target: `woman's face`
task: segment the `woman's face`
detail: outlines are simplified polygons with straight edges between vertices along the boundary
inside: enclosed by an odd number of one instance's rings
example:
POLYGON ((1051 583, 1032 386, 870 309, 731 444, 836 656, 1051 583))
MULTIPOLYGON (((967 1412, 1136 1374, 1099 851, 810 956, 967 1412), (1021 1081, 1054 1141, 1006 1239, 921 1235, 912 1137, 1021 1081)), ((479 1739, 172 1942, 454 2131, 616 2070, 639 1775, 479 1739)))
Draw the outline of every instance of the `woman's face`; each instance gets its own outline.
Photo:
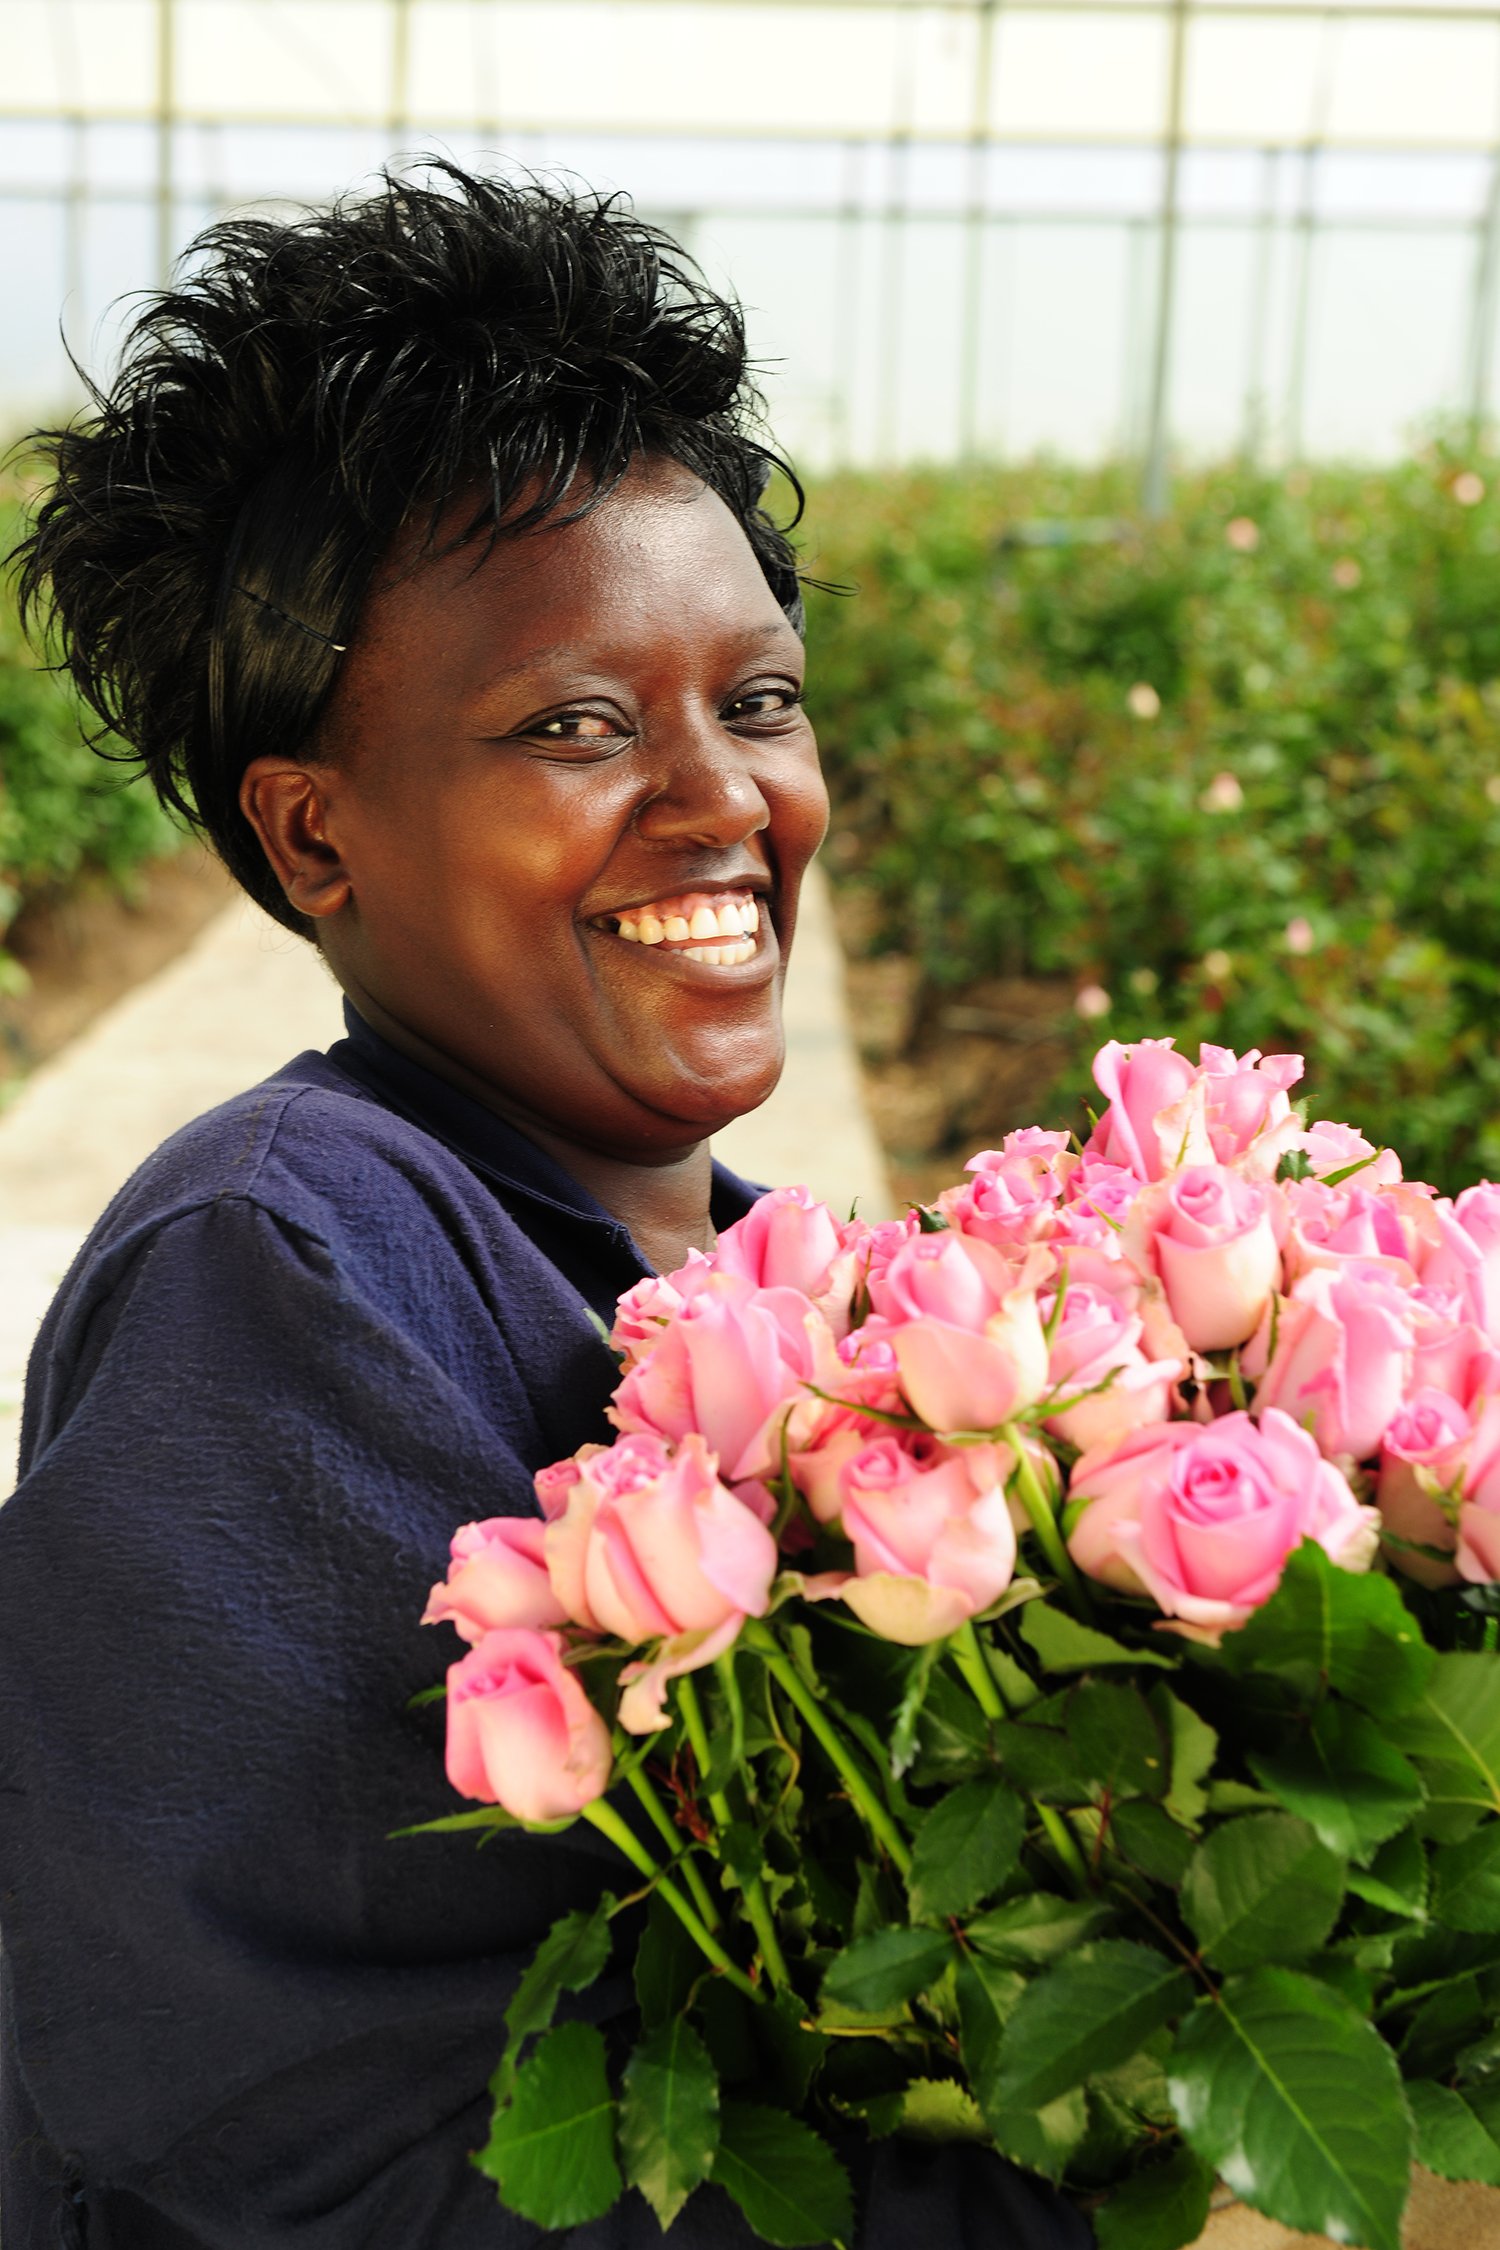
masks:
POLYGON ((476 568, 473 548, 392 575, 373 595, 344 665, 323 738, 328 762, 311 767, 319 860, 293 901, 321 915, 325 949, 351 996, 382 1027, 456 1072, 502 1113, 608 1155, 649 1160, 685 1147, 767 1098, 781 1070, 780 990, 802 875, 825 830, 827 809, 812 730, 798 702, 804 656, 737 523, 718 497, 676 464, 641 463, 610 497, 577 522, 499 542, 476 568))

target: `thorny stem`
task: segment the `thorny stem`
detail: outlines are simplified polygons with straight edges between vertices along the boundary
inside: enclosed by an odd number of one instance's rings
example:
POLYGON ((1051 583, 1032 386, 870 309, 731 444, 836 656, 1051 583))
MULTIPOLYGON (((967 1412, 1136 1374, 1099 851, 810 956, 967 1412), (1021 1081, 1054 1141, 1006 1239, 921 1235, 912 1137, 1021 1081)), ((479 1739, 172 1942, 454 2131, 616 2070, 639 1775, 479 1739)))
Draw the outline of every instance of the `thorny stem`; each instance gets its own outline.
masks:
POLYGON ((684 1838, 679 1834, 652 1787, 638 1768, 630 1769, 627 1778, 632 1789, 675 1859, 680 1858, 682 1870, 700 1915, 711 1931, 720 1927, 720 1914, 695 1863, 684 1851, 684 1838))
POLYGON ((790 1660, 783 1654, 770 1634, 757 1628, 746 1636, 765 1660, 769 1671, 797 1710, 841 1777, 852 1800, 904 1879, 910 1875, 912 1860, 910 1848, 837 1729, 833 1726, 790 1660))
POLYGON ((1015 1423, 1006 1424, 1004 1434, 1016 1461, 1015 1482, 1026 1513, 1051 1566, 1066 1592, 1077 1615, 1086 1620, 1091 1616, 1091 1603, 1082 1581, 1061 1537, 1052 1505, 1039 1480, 1023 1441, 1023 1434, 1015 1423))
POLYGON ((759 2001, 763 1995, 746 1974, 732 1961, 683 1893, 657 1863, 614 1808, 601 1798, 583 1808, 583 1816, 603 1835, 651 1882, 714 1968, 747 1997, 759 2001))
MULTIPOLYGON (((791 1978, 774 1925, 768 1899, 759 1875, 751 1874, 740 1880, 746 1909, 771 1982, 779 1990, 791 1989, 791 1978)), ((706 1777, 710 1762, 709 1743, 695 1684, 689 1675, 680 1675, 676 1686, 677 1698, 700 1774, 706 1777)), ((706 1790, 709 1807, 722 1832, 729 1828, 733 1820, 732 1810, 723 1791, 706 1790)))

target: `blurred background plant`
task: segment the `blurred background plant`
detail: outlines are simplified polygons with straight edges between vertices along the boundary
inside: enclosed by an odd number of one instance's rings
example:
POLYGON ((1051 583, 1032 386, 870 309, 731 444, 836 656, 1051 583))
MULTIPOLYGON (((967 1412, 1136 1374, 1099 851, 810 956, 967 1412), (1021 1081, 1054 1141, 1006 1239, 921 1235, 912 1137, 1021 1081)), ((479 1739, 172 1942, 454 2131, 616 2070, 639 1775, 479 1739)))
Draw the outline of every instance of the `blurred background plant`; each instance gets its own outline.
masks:
POLYGON ((1171 514, 1153 523, 1134 518, 1128 472, 1057 465, 841 477, 818 484, 811 505, 814 571, 852 592, 812 595, 810 698, 837 806, 829 858, 839 894, 872 1060, 896 1071, 883 1122, 916 1187, 988 1136, 1034 1118, 1078 1124, 1084 1059, 1104 1036, 1308 1051, 1314 1109, 1400 1143, 1414 1172, 1444 1186, 1500 1163, 1500 461, 1442 435, 1393 468, 1208 469, 1180 477, 1171 514), (1009 1073, 974 1068, 976 1052, 1008 1046, 1009 1073))

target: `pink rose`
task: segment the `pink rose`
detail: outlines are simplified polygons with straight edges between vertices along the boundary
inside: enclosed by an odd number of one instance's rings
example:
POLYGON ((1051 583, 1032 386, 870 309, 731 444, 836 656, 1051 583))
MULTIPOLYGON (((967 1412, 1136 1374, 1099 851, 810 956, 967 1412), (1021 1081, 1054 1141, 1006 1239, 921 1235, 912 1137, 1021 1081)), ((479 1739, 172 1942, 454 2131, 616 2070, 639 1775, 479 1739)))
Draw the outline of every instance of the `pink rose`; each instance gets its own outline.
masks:
POLYGON ((563 1625, 568 1618, 552 1587, 544 1554, 545 1523, 536 1519, 503 1517, 461 1526, 451 1540, 451 1564, 446 1580, 433 1587, 421 1623, 450 1622, 469 1643, 477 1643, 486 1632, 502 1627, 549 1627, 563 1625))
POLYGON ((1500 1360, 1477 1323, 1466 1316, 1463 1291, 1420 1284, 1406 1293, 1413 1325, 1412 1390, 1436 1389, 1465 1402, 1479 1389, 1495 1388, 1494 1379, 1500 1360))
POLYGON ((1260 1417, 1270 1408, 1282 1408, 1297 1421, 1308 1420, 1323 1452, 1363 1460, 1376 1453, 1386 1428, 1407 1396, 1414 1329, 1406 1291, 1381 1266, 1353 1262, 1338 1270, 1316 1268, 1305 1274, 1266 1322, 1241 1364, 1258 1385, 1253 1410, 1260 1417), (1277 1342, 1268 1365, 1263 1358, 1273 1326, 1277 1342))
POLYGON ((1355 1164, 1364 1166, 1356 1176, 1366 1188, 1398 1184, 1402 1176, 1401 1160, 1392 1149, 1379 1150, 1354 1128, 1346 1124, 1320 1120, 1305 1128, 1300 1144, 1315 1174, 1321 1178, 1355 1164))
POLYGON ((1175 1052, 1172 1039, 1146 1040, 1127 1046, 1110 1041, 1095 1056, 1092 1075, 1109 1102, 1084 1153, 1128 1170, 1144 1181, 1157 1179, 1179 1159, 1180 1131, 1174 1136, 1158 1122, 1182 1100, 1200 1075, 1186 1059, 1175 1052))
POLYGON ((688 1434, 674 1453, 655 1434, 633 1433, 579 1461, 578 1479, 564 1514, 545 1527, 546 1554, 554 1588, 568 1615, 590 1628, 632 1643, 718 1628, 731 1615, 764 1614, 777 1564, 776 1546, 761 1517, 718 1480, 715 1459, 700 1435, 688 1434))
MULTIPOLYGON (((1463 1476, 1471 1433, 1471 1419, 1464 1406, 1443 1391, 1419 1389, 1390 1422, 1383 1437, 1376 1501, 1384 1527, 1398 1538, 1451 1551, 1456 1543, 1455 1527, 1435 1497, 1435 1491, 1455 1484, 1463 1476)), ((1454 1583, 1458 1573, 1452 1568, 1396 1548, 1389 1550, 1391 1560, 1403 1573, 1430 1587, 1454 1583)))
POLYGON ((1500 1396, 1491 1396, 1478 1403, 1462 1490, 1455 1561, 1460 1577, 1473 1584, 1500 1581, 1500 1396))
POLYGON ((1423 1259, 1419 1278, 1426 1285, 1462 1289, 1469 1314, 1494 1343, 1500 1344, 1500 1186, 1485 1182, 1463 1192, 1455 1202, 1439 1201, 1432 1207, 1440 1238, 1423 1259))
POLYGON ((1269 1191, 1220 1165, 1197 1165, 1175 1172, 1146 1191, 1133 1206, 1125 1237, 1126 1254, 1144 1270, 1160 1276, 1172 1314, 1191 1348, 1206 1353, 1241 1345, 1251 1337, 1268 1305, 1281 1268, 1269 1191))
POLYGON ((1143 1321, 1136 1304, 1112 1291, 1069 1279, 1058 1316, 1055 1295, 1039 1299, 1040 1316, 1051 1329, 1048 1392, 1077 1402, 1048 1417, 1046 1428, 1083 1451, 1105 1444, 1146 1422, 1164 1422, 1170 1412, 1173 1382, 1187 1370, 1181 1360, 1153 1361, 1142 1348, 1143 1321))
POLYGON ((1135 1432, 1115 1446, 1085 1455, 1074 1468, 1071 1498, 1082 1505, 1068 1542, 1075 1561, 1084 1572, 1120 1589, 1148 1592, 1167 1616, 1195 1635, 1213 1638, 1238 1626, 1275 1591, 1288 1555, 1306 1538, 1314 1538, 1341 1568, 1367 1569, 1377 1547, 1377 1512, 1358 1503, 1346 1480, 1288 1416, 1272 1408, 1258 1424, 1240 1412, 1208 1424, 1176 1423, 1135 1432))
POLYGON ((888 1336, 900 1369, 904 1393, 916 1415, 936 1429, 987 1429, 996 1427, 1035 1401, 1046 1385, 1048 1353, 1036 1305, 1036 1283, 1053 1263, 1045 1252, 1033 1252, 1023 1264, 1014 1264, 989 1244, 947 1230, 909 1238, 870 1285, 876 1311, 888 1324, 888 1336))
POLYGON ((563 1660, 561 1637, 551 1632, 504 1628, 488 1632, 467 1655, 448 1669, 446 1771, 453 1787, 467 1797, 498 1804, 520 1821, 539 1824, 569 1819, 604 1793, 613 1767, 610 1731, 563 1660))
POLYGON ((982 1151, 968 1161, 964 1169, 972 1176, 967 1184, 947 1190, 938 1199, 938 1208, 954 1230, 1004 1247, 1032 1240, 1049 1229, 1075 1159, 1068 1154, 1068 1135, 1027 1127, 1007 1135, 1001 1149, 982 1151))
POLYGON ((659 1343, 663 1331, 697 1289, 705 1284, 715 1269, 704 1252, 691 1250, 684 1266, 670 1275, 648 1275, 619 1297, 610 1343, 631 1365, 645 1357, 659 1343))
POLYGON ((1065 1204, 1057 1215, 1052 1239, 1057 1243, 1095 1246, 1114 1258, 1122 1255, 1120 1240, 1125 1221, 1144 1184, 1139 1174, 1085 1153, 1069 1179, 1065 1204))
POLYGON ((867 1444, 844 1463, 840 1476, 842 1529, 854 1548, 855 1572, 829 1574, 808 1584, 812 1598, 840 1598, 873 1632, 906 1646, 941 1639, 997 1599, 1010 1583, 1016 1560, 1016 1538, 1003 1487, 1013 1457, 1007 1447, 949 1448, 925 1433, 891 1434, 867 1444))
POLYGON ((1200 1048, 1205 1128, 1214 1159, 1261 1180, 1273 1178, 1282 1152, 1299 1144, 1303 1131, 1290 1106, 1289 1091, 1304 1075, 1303 1057, 1289 1054, 1264 1055, 1253 1049, 1240 1058, 1231 1050, 1206 1043, 1200 1048))
POLYGON ((842 1229, 826 1205, 815 1200, 805 1186, 776 1189, 760 1197, 745 1217, 720 1234, 711 1261, 716 1270, 739 1277, 758 1289, 795 1289, 818 1305, 838 1334, 847 1329, 856 1262, 847 1237, 857 1238, 858 1229, 842 1229))
POLYGON ((1284 1245, 1287 1278, 1290 1283, 1315 1266, 1333 1267, 1350 1260, 1391 1262, 1404 1282, 1416 1279, 1408 1255, 1409 1245, 1396 1205, 1353 1182, 1334 1189, 1315 1179, 1287 1182, 1282 1190, 1287 1221, 1284 1245))
POLYGON ((696 1432, 704 1438, 732 1481, 774 1470, 779 1449, 774 1438, 789 1406, 834 1363, 834 1340, 826 1322, 798 1289, 756 1287, 737 1276, 717 1272, 685 1303, 648 1353, 627 1371, 607 1411, 620 1430, 653 1432, 674 1441, 696 1432))

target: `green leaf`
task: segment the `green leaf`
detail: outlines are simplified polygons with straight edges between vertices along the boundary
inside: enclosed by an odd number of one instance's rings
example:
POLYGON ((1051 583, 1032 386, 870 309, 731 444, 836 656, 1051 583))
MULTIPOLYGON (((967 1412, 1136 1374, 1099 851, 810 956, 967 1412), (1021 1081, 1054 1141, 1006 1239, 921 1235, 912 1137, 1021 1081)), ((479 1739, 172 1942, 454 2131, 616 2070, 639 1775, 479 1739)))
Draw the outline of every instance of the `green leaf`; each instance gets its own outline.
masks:
POLYGON ((635 1992, 643 2023, 649 2029, 665 2022, 685 2009, 693 1986, 708 1964, 660 1893, 654 1890, 647 1904, 645 1926, 638 1944, 634 1968, 635 1992))
POLYGON ((1022 1791, 1049 1802, 1085 1803, 1090 1797, 1090 1784, 1079 1770, 1071 1744, 1060 1727, 1043 1724, 1039 1719, 1029 1718, 1024 1722, 997 1721, 993 1729, 994 1747, 1007 1777, 1022 1791))
POLYGON ((1198 2241, 1207 2223, 1214 2180, 1214 2170, 1188 2147, 1178 2147, 1169 2157, 1128 2179, 1092 2216, 1098 2250, 1179 2250, 1198 2241))
POLYGON ((638 2044, 625 2071, 620 2102, 619 2145, 627 2181, 642 2192, 666 2231, 689 2195, 711 2172, 719 2136, 719 2090, 716 2072, 700 2037, 685 2020, 679 2018, 647 2034, 638 2044))
POLYGON ((913 1780, 924 1785, 948 1781, 988 1769, 992 1763, 990 1725, 969 1693, 940 1669, 930 1675, 926 1695, 917 1720, 918 1753, 911 1771, 913 1780))
POLYGON ((1084 2088, 1074 2086, 1040 2107, 1019 2107, 1001 2093, 1000 2083, 1006 2027, 1027 1990, 1024 1978, 975 1954, 961 1964, 956 1982, 963 2063, 991 2136, 1000 2151, 1055 2181, 1060 2179, 1073 2152, 1083 2140, 1089 2122, 1084 2088))
POLYGON ((1406 2091, 1416 2130, 1416 2159, 1430 2171, 1448 2180, 1475 2181, 1500 2187, 1500 2147, 1460 2092, 1432 2080, 1408 2081, 1406 2091))
POLYGON ((1218 1737, 1214 1729, 1160 1681, 1150 1689, 1149 1701, 1168 1743, 1170 1758, 1170 1784, 1163 1804, 1170 1817, 1186 1826, 1197 1827, 1208 1809, 1208 1796, 1204 1784, 1211 1771, 1218 1748, 1218 1737))
POLYGON ((918 1723, 931 1681, 933 1668, 941 1653, 941 1642, 931 1642, 919 1649, 908 1673, 891 1731, 889 1761, 891 1774, 898 1780, 910 1769, 916 1758, 918 1746, 918 1723))
POLYGON ((389 1832, 389 1840, 397 1840, 420 1835, 480 1831, 493 1831, 519 1828, 524 1825, 498 1805, 480 1807, 470 1811, 437 1817, 430 1821, 399 1828, 389 1832))
POLYGON ((937 1980, 952 1959, 953 1941, 944 1930, 887 1928, 858 1939, 833 1958, 823 1978, 823 2000, 863 2013, 878 2014, 915 1998, 937 1980))
POLYGON ((1174 1669, 1176 1660, 1149 1649, 1134 1649, 1040 1601, 1028 1604, 1020 1616, 1018 1630, 1048 1672, 1070 1672, 1117 1665, 1174 1669))
POLYGON ((604 2038, 596 2026, 574 2021, 546 2034, 518 2072, 510 2101, 495 2109, 489 2142, 472 2160, 498 2187, 503 2203, 542 2228, 565 2229, 603 2216, 623 2190, 615 2153, 615 2106, 607 2080, 604 2038))
POLYGON ((921 1919, 964 1914, 998 1889, 1017 1862, 1025 1835, 1026 1811, 1021 1799, 996 1776, 966 1782, 941 1798, 923 1818, 915 1836, 910 1891, 912 1916, 921 1919))
POLYGON ((1201 2001, 1181 2027, 1168 2069, 1173 2106, 1189 2142, 1244 2202, 1285 2225, 1372 2250, 1400 2250, 1400 2223, 1410 2181, 1411 2128, 1395 2059, 1386 2041, 1335 1992, 1307 1977, 1280 1968, 1261 1968, 1229 1980, 1218 1995, 1201 2001))
POLYGON ((1450 1651, 1437 1658, 1429 1680, 1416 1703, 1387 1730, 1390 1741, 1419 1763, 1433 1810, 1453 1809, 1459 1816, 1459 1833, 1473 1822, 1475 1810, 1500 1811, 1500 1663, 1492 1653, 1450 1651))
POLYGON ((955 2080, 923 2078, 908 2083, 902 2094, 894 2130, 909 2138, 942 2143, 956 2141, 988 2141, 989 2132, 975 2098, 968 2088, 955 2080))
POLYGON ((1198 1848, 1182 1885, 1181 1908, 1208 1962, 1222 1970, 1244 1969, 1263 1962, 1297 1960, 1323 1944, 1338 1917, 1344 1892, 1344 1868, 1302 1820, 1275 1813, 1251 1815, 1219 1826, 1198 1848))
POLYGON ((713 2176, 739 2206, 751 2227, 767 2242, 791 2250, 828 2243, 847 2245, 853 2226, 852 2197, 847 2176, 826 2143, 808 2127, 778 2110, 731 2102, 724 2106, 713 2176))
POLYGON ((1382 1575, 1352 1573, 1338 1568, 1315 1541, 1306 1540, 1289 1558, 1276 1592, 1237 1632, 1226 1637, 1222 1653, 1230 1668, 1243 1676, 1268 1672, 1280 1675, 1308 1701, 1316 1701, 1332 1688, 1381 1718, 1410 1709, 1421 1693, 1433 1668, 1433 1656, 1394 1584, 1382 1575))
POLYGON ((1315 1712, 1306 1736, 1273 1756, 1250 1756, 1249 1763, 1256 1776, 1287 1810, 1308 1822, 1328 1850, 1345 1858, 1366 1862, 1380 1845, 1406 1826, 1423 1803, 1425 1793, 1415 1767, 1387 1741, 1375 1722, 1347 1704, 1327 1703, 1315 1712))
POLYGON ((1112 1810, 1108 1835, 1115 1848, 1134 1866, 1151 1879, 1174 1888, 1181 1883, 1195 1851, 1195 1836, 1176 1824, 1159 1805, 1143 1799, 1125 1801, 1112 1810))
POLYGON ((504 2101, 513 2086, 524 2040, 550 2025, 563 1992, 585 1990, 602 1974, 610 1955, 609 1919, 616 1903, 612 1894, 605 1893, 592 1910, 575 1910, 556 1921, 542 1940, 519 1981, 504 2018, 507 2034, 506 2050, 489 2084, 495 2099, 504 2101))
POLYGON ((1039 2109, 1093 2074, 1126 2060, 1155 2030, 1189 2006, 1193 1989, 1188 1975, 1152 1949, 1126 1941, 1101 1940, 1081 1948, 1027 1986, 1004 2032, 997 2092, 1004 2106, 1039 2109))
POLYGON ((1500 1932, 1500 1822, 1490 1821, 1460 1842, 1439 1849, 1433 1857, 1433 1918, 1446 1926, 1469 1933, 1488 1934, 1500 1932))
POLYGON ((1092 1900, 1073 1900, 1038 1892, 1012 1899, 968 1923, 963 1934, 971 1948, 1001 1965, 1023 1967, 1047 1966, 1100 1931, 1111 1918, 1111 1908, 1092 1900))
POLYGON ((1114 1797, 1131 1796, 1158 1798, 1165 1794, 1169 1779, 1169 1753, 1156 1720, 1143 1695, 1135 1689, 1108 1682, 1086 1681, 1073 1690, 1067 1702, 1066 1732, 1077 1768, 1102 1792, 1114 1797))
POLYGON ((1428 1876, 1426 1855, 1420 1838, 1407 1829, 1396 1836, 1376 1853, 1367 1870, 1351 1869, 1346 1878, 1351 1893, 1387 1912, 1420 1919, 1426 1915, 1428 1876))

